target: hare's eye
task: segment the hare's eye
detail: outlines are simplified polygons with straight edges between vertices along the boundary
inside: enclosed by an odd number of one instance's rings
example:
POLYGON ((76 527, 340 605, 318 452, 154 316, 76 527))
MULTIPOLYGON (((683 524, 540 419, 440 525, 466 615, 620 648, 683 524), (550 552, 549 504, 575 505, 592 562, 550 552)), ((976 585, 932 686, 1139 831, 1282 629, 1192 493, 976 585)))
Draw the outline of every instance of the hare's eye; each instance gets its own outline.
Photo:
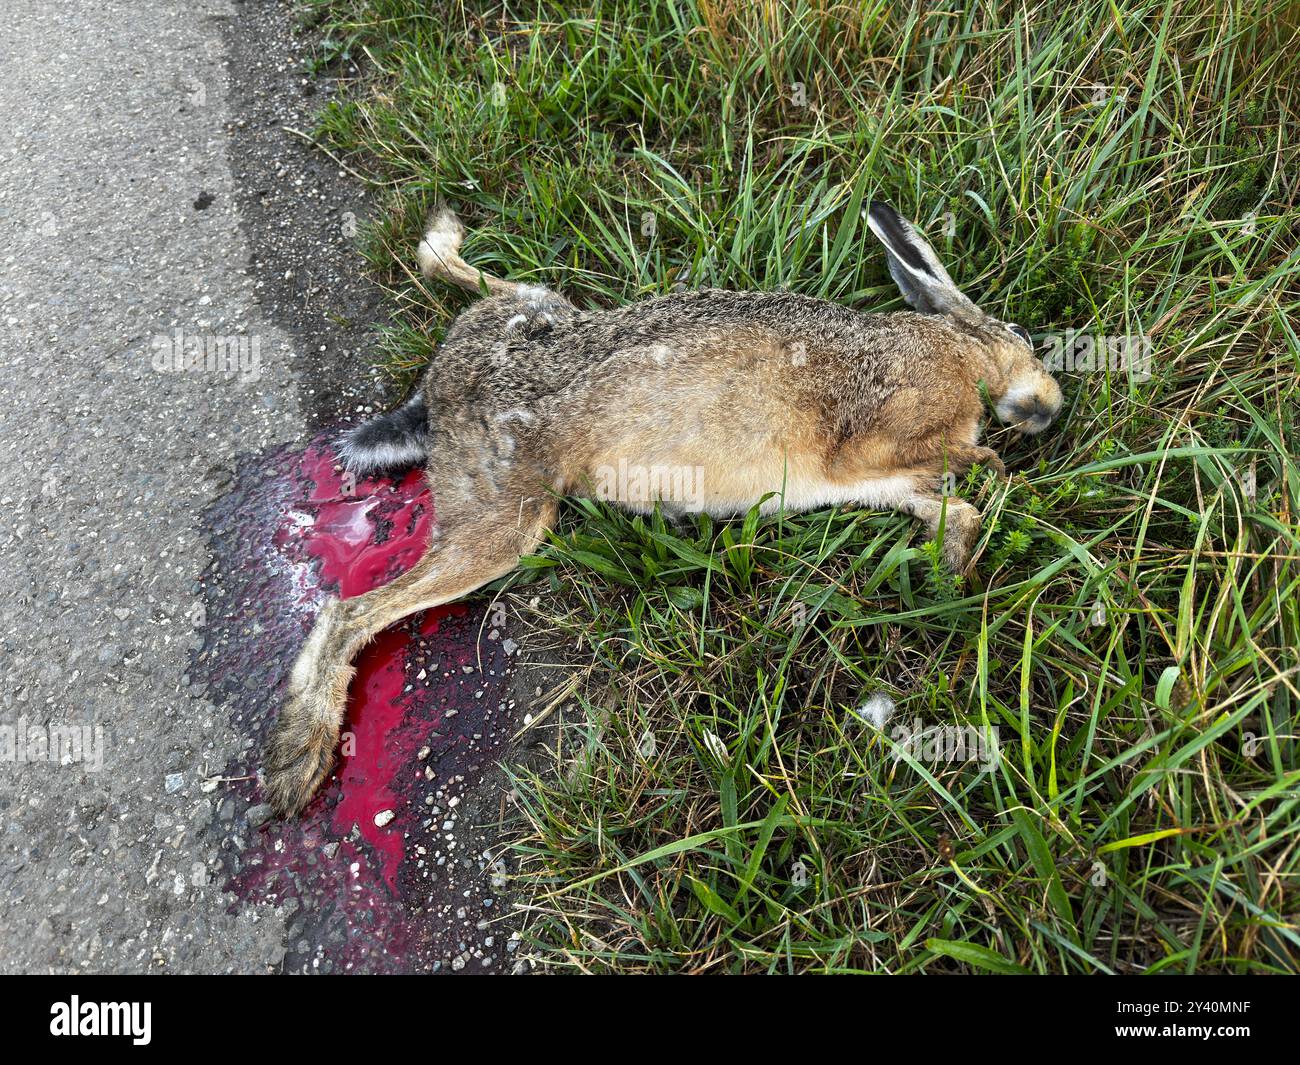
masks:
POLYGON ((1032 340, 1028 331, 1018 324, 1008 323, 1007 325, 1008 329, 1025 342, 1032 347, 1032 340))

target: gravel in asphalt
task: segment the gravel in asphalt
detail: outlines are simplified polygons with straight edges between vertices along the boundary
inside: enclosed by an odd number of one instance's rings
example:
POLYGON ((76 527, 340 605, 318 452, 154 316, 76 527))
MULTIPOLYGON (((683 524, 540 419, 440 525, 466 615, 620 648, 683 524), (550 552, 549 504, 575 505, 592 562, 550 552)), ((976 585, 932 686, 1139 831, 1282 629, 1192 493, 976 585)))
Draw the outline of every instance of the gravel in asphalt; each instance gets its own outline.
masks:
POLYGON ((183 682, 190 653, 202 640, 193 614, 207 557, 197 515, 227 485, 237 455, 304 435, 299 395, 309 355, 262 311, 228 155, 231 117, 225 32, 235 9, 228 3, 0 0, 0 106, 9 133, 0 143, 0 349, 5 370, 0 395, 0 650, 6 681, 0 692, 0 736, 73 725, 90 743, 75 762, 25 761, 0 745, 0 954, 5 971, 267 971, 284 957, 283 914, 266 907, 230 913, 215 877, 215 848, 206 832, 217 798, 199 789, 203 773, 228 762, 242 742, 219 713, 183 682), (245 372, 163 369, 178 343, 221 341, 245 372))

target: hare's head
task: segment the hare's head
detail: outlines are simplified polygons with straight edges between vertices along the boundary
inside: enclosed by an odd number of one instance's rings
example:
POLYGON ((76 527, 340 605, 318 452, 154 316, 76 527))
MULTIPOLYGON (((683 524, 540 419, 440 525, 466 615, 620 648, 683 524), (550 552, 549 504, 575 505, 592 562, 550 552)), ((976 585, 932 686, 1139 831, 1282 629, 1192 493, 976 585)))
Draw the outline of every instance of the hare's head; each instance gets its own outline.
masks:
POLYGON ((1038 433, 1047 427, 1061 410, 1061 389, 1035 354, 1029 332, 1019 325, 1002 321, 983 312, 956 287, 931 247, 895 209, 884 202, 872 202, 867 223, 886 248, 889 270, 908 304, 921 313, 941 316, 972 340, 970 356, 985 383, 999 419, 1027 433, 1038 433))

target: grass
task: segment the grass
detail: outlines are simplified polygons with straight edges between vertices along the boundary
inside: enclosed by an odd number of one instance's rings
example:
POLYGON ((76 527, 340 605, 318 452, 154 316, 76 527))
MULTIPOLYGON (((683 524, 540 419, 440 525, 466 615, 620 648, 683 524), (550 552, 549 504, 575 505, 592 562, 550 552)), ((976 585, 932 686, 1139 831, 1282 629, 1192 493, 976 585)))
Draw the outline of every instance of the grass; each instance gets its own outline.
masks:
POLYGON ((596 664, 565 727, 572 740, 561 772, 519 777, 518 886, 527 898, 531 954, 549 967, 622 972, 1277 972, 1297 969, 1300 779, 1296 741, 1300 688, 1300 477, 1294 459, 1300 367, 1296 116, 1300 25, 1294 4, 1216 0, 943 4, 618 0, 500 5, 399 0, 317 0, 322 67, 349 57, 362 73, 320 118, 320 142, 373 183, 381 209, 363 244, 374 272, 391 290, 399 323, 382 338, 383 364, 403 378, 425 363, 463 298, 423 286, 410 269, 421 218, 436 199, 452 201, 472 229, 466 257, 491 271, 559 286, 580 304, 609 306, 682 285, 794 289, 869 310, 902 306, 860 212, 870 197, 888 198, 929 233, 961 286, 993 314, 1023 323, 1044 346, 1067 331, 1150 341, 1150 375, 1079 359, 1059 373, 1067 404, 1055 428, 1033 440, 989 426, 1013 478, 972 475, 962 491, 985 514, 975 573, 955 579, 903 517, 848 509, 677 526, 574 500, 553 543, 524 570, 554 590, 548 621, 596 664), (994 769, 906 747, 894 725, 995 727, 1002 755, 994 769), (883 732, 855 712, 871 695, 888 695, 898 710, 883 732))

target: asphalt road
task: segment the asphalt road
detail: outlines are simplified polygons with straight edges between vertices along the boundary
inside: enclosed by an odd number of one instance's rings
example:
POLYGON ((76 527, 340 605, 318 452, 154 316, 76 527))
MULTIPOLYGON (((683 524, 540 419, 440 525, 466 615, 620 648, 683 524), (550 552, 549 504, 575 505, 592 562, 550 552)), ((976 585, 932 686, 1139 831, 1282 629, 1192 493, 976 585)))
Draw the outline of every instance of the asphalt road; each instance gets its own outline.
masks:
POLYGON ((208 562, 199 516, 227 484, 238 455, 304 436, 304 383, 317 368, 300 335, 290 336, 263 308, 230 160, 233 117, 228 35, 235 7, 217 0, 181 4, 150 0, 0 0, 0 105, 8 135, 0 140, 0 505, 0 660, 5 670, 0 702, 0 963, 5 971, 268 971, 284 959, 284 915, 273 907, 232 908, 221 892, 211 825, 221 795, 205 793, 199 782, 237 756, 244 741, 185 676, 192 650, 202 642, 198 580, 208 562), (188 337, 219 343, 244 371, 173 367, 188 337), (58 733, 63 765, 40 750, 52 727, 77 729, 58 733))

